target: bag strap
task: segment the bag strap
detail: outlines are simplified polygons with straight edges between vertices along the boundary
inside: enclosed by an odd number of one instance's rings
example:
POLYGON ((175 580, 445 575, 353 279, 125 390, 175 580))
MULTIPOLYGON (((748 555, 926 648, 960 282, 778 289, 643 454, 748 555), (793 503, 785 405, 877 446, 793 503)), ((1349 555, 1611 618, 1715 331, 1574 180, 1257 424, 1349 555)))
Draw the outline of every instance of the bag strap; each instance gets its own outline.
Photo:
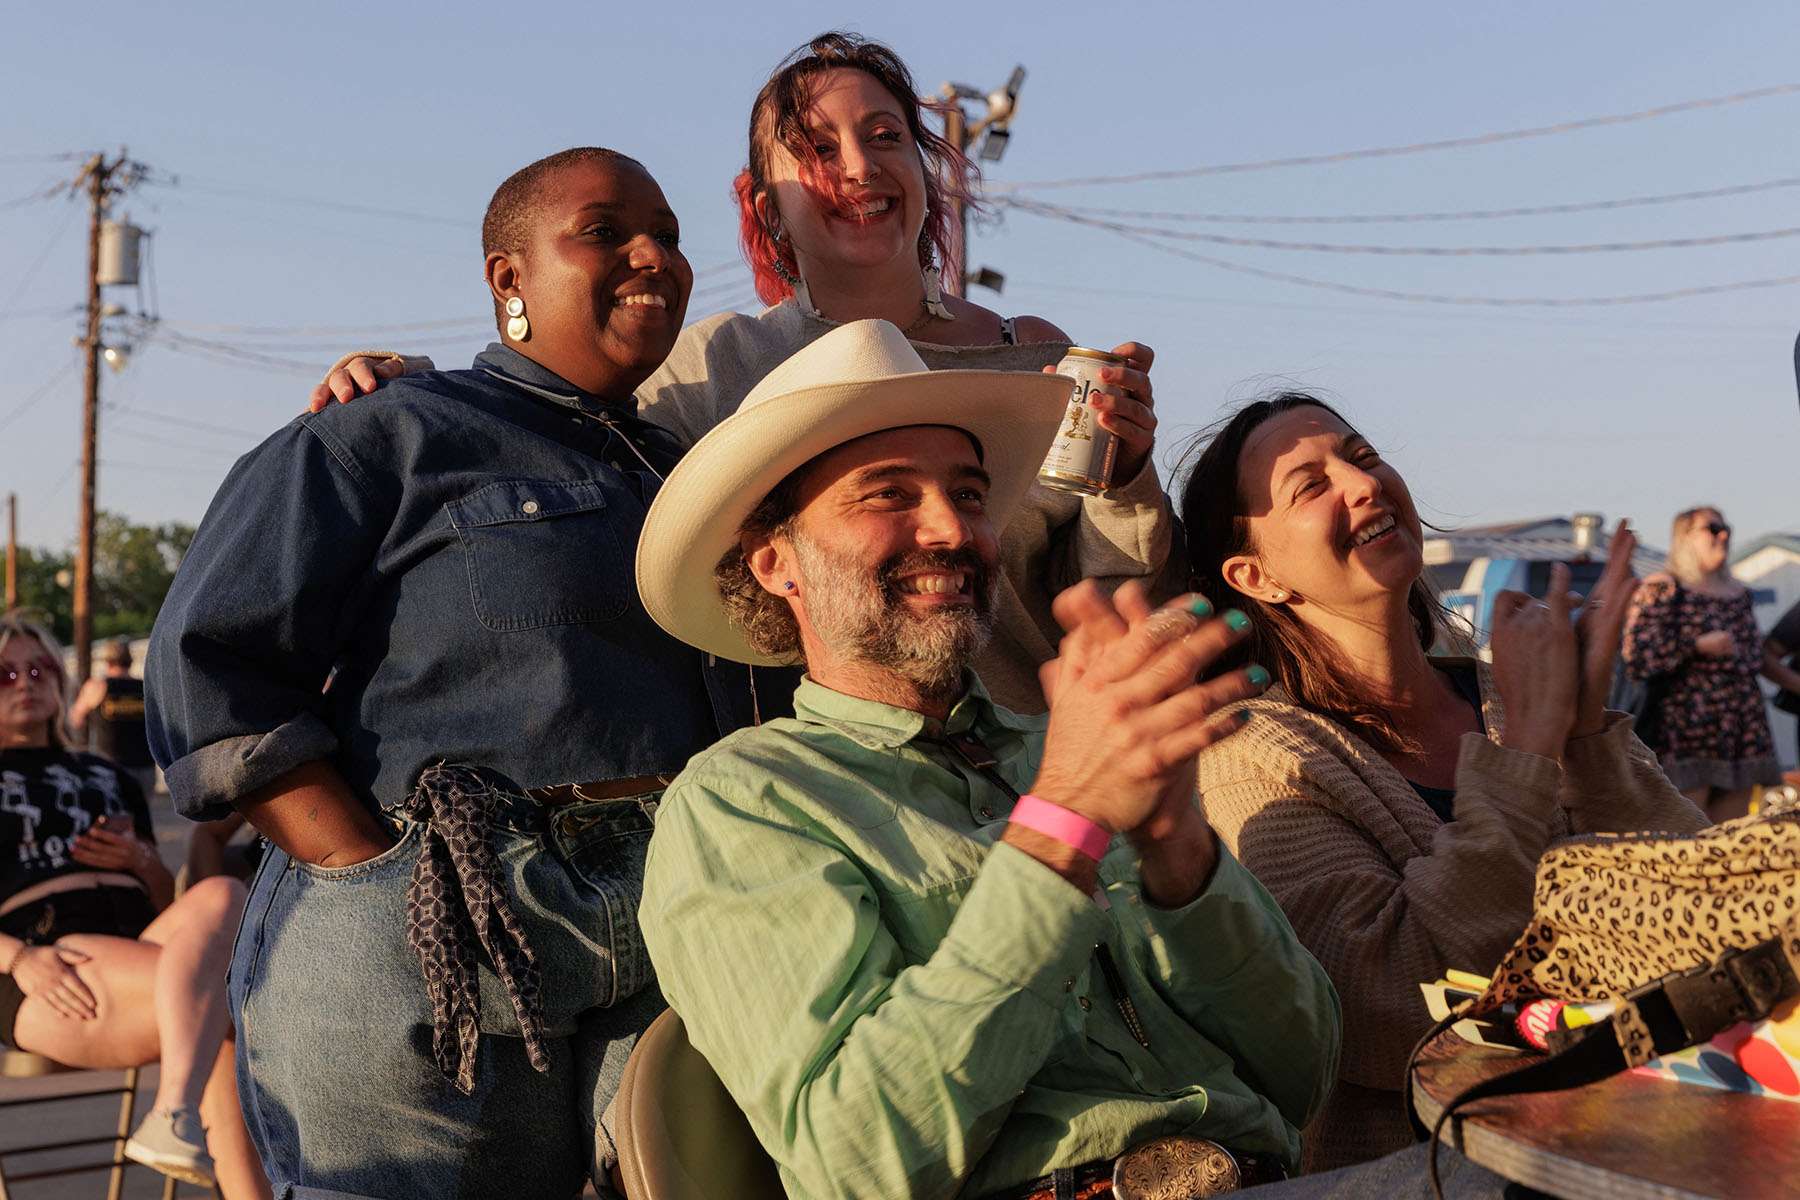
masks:
POLYGON ((1714 962, 1663 977, 1627 993, 1608 1020, 1583 1029, 1553 1031, 1546 1036, 1552 1054, 1521 1069, 1476 1083, 1449 1099, 1427 1134, 1416 1110, 1414 1077, 1420 1051, 1464 1014, 1453 1013, 1436 1023, 1416 1046, 1408 1063, 1406 1098, 1409 1117, 1416 1135, 1429 1135, 1428 1170, 1435 1198, 1442 1199, 1437 1162, 1440 1131, 1458 1109, 1476 1100, 1510 1094, 1566 1090, 1602 1080, 1627 1068, 1694 1046, 1743 1021, 1759 1020, 1800 989, 1800 920, 1794 920, 1786 934, 1723 955, 1714 962))

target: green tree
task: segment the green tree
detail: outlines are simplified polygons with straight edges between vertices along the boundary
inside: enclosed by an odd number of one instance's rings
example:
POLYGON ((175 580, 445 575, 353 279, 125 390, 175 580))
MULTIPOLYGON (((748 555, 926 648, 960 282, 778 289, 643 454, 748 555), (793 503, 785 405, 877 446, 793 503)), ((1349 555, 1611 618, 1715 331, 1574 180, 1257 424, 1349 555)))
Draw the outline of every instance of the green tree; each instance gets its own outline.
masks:
POLYGON ((46 549, 21 546, 18 555, 18 606, 23 610, 44 617, 56 636, 65 643, 73 636, 70 583, 73 575, 73 556, 46 549))
MULTIPOLYGON (((194 527, 178 522, 155 526, 136 525, 120 514, 102 511, 96 516, 93 588, 91 598, 94 638, 143 634, 149 632, 194 533, 194 527)), ((46 614, 53 632, 66 642, 73 636, 72 587, 74 552, 22 547, 19 560, 19 606, 46 614)))

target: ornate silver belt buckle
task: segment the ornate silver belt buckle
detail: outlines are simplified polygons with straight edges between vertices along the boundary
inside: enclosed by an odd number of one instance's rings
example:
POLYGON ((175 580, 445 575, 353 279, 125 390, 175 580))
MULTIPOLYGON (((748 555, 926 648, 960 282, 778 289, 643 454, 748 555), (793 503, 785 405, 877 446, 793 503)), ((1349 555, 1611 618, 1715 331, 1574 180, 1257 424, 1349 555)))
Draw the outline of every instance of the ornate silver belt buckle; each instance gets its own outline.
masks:
POLYGON ((1127 1151, 1116 1161, 1113 1177, 1113 1194, 1116 1200, 1200 1200, 1238 1190, 1241 1184, 1241 1169, 1232 1154, 1216 1142, 1189 1135, 1173 1135, 1150 1140, 1127 1151))

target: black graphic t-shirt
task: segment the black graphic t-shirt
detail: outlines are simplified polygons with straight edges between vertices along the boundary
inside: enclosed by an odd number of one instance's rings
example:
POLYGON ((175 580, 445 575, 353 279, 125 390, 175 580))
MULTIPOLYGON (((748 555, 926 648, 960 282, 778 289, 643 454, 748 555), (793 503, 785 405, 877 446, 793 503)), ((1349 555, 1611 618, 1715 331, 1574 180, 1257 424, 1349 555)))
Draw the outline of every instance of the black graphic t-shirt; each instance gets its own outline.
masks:
POLYGON ((74 837, 89 828, 99 816, 110 813, 129 814, 139 837, 155 841, 147 803, 135 779, 100 756, 48 748, 0 750, 0 900, 50 877, 97 869, 78 862, 70 854, 74 837))

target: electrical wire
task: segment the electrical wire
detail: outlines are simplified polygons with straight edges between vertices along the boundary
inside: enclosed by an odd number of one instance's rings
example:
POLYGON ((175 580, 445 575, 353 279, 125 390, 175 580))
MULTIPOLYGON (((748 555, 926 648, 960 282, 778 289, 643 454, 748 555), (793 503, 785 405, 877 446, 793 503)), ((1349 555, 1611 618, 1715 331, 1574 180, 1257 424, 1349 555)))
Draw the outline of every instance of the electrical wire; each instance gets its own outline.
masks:
POLYGON ((9 413, 0 419, 0 429, 6 428, 49 394, 51 390, 74 370, 76 361, 69 361, 9 413))
POLYGON ((1582 119, 1537 127, 1473 136, 1328 154, 1321 154, 1127 174, 1026 182, 990 187, 991 193, 1014 192, 1030 189, 1106 185, 1185 178, 1277 168, 1328 164, 1490 144, 1639 121, 1672 114, 1757 100, 1800 92, 1800 82, 1745 91, 1727 96, 1692 100, 1634 112, 1582 119))
POLYGON ((251 326, 216 324, 167 319, 160 322, 163 327, 205 333, 239 334, 257 336, 334 337, 353 338, 362 334, 404 332, 471 327, 491 327, 492 316, 471 316, 419 322, 346 326, 251 326))
POLYGON ((72 205, 65 214, 64 220, 45 243, 37 258, 25 272, 15 290, 0 307, 0 311, 11 310, 30 287, 34 280, 37 272, 41 269, 71 223, 77 211, 72 205))
POLYGON ((1431 304, 1504 308, 1517 307, 1569 308, 1610 306, 1658 302, 1731 292, 1789 286, 1800 282, 1800 275, 1695 286, 1660 292, 1598 297, 1557 298, 1496 298, 1407 292, 1340 283, 1259 268, 1202 254, 1177 246, 1164 245, 1145 236, 1131 233, 1120 233, 1121 237, 1148 247, 1220 269, 1302 286, 1376 298, 1431 304))
POLYGON ((1630 242, 1519 246, 1515 247, 1487 246, 1461 247, 1425 246, 1387 246, 1360 244, 1308 243, 1233 236, 1192 231, 1173 231, 1150 226, 1131 225, 1090 217, 1052 205, 1034 201, 1013 201, 1009 207, 1021 211, 1118 232, 1140 234, 1160 238, 1239 247, 1327 253, 1438 257, 1552 255, 1623 252, 1698 247, 1774 240, 1800 235, 1800 227, 1752 232, 1630 242))
POLYGON ((475 229, 479 223, 465 218, 457 218, 357 204, 342 201, 279 195, 251 190, 210 185, 203 178, 197 183, 191 176, 179 186, 185 191, 228 198, 260 200, 268 203, 349 213, 355 215, 381 217, 439 225, 467 230, 475 229))
MULTIPOLYGON (((1253 224, 1361 224, 1463 221, 1580 213, 1683 202, 1749 194, 1762 191, 1800 186, 1800 178, 1786 178, 1686 192, 1593 201, 1499 209, 1414 213, 1314 215, 1286 215, 1174 212, 1083 206, 1056 206, 1064 211, 1086 215, 1187 222, 1253 224)), ((995 197, 992 202, 999 207, 1015 207, 1019 202, 1010 197, 995 197)))

